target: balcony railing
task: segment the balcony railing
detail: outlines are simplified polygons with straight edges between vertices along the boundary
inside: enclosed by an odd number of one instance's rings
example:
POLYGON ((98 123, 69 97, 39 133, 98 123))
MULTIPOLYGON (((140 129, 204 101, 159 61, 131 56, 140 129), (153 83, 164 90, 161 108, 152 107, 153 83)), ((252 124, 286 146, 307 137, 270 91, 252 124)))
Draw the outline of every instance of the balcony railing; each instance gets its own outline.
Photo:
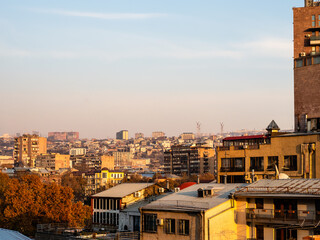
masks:
POLYGON ((221 167, 220 170, 220 172, 244 172, 245 170, 245 168, 243 167, 221 167))
POLYGON ((269 209, 263 209, 247 208, 246 214, 247 216, 247 221, 251 221, 253 220, 263 222, 297 222, 301 221, 310 222, 315 222, 320 219, 319 218, 319 212, 312 211, 306 210, 291 210, 269 209))

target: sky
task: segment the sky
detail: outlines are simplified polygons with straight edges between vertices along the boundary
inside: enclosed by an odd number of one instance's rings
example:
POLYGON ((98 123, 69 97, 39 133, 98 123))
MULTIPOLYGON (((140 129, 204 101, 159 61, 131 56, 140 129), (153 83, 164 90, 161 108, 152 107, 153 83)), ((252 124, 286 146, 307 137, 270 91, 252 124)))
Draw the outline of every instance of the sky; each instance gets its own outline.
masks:
POLYGON ((38 131, 45 137, 49 131, 80 131, 80 138, 101 138, 114 137, 117 130, 128 129, 130 137, 139 131, 150 137, 152 131, 163 131, 169 136, 178 135, 184 132, 196 132, 196 122, 201 122, 201 133, 220 132, 220 122, 224 122, 224 131, 246 129, 264 129, 273 118, 281 129, 293 129, 293 84, 292 7, 303 7, 304 0, 239 1, 191 0, 45 0, 0 0, 0 135, 38 131))

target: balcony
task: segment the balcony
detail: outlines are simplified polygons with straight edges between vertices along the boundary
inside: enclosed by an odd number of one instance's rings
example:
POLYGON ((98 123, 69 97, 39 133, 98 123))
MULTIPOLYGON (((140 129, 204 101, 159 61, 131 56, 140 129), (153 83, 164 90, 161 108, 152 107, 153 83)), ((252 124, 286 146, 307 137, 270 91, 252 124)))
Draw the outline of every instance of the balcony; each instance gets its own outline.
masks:
POLYGON ((315 45, 320 45, 320 36, 311 36, 310 39, 310 45, 314 46, 315 45))
POLYGON ((220 170, 220 172, 244 172, 245 170, 245 168, 243 167, 221 167, 220 170))
POLYGON ((318 222, 319 220, 319 212, 312 211, 306 210, 291 210, 269 209, 263 209, 247 208, 246 211, 246 217, 248 222, 255 221, 255 223, 260 223, 291 224, 299 223, 303 222, 306 224, 313 224, 318 222))

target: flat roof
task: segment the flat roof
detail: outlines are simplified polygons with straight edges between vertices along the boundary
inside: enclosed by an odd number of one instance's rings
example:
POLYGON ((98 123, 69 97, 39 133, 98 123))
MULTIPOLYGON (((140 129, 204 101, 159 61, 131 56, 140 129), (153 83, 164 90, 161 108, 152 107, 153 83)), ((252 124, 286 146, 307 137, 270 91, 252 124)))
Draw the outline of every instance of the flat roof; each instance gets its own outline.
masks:
POLYGON ((246 184, 228 184, 206 183, 202 183, 193 185, 180 191, 169 195, 159 200, 153 202, 141 208, 144 210, 174 211, 181 211, 198 212, 202 210, 207 210, 219 205, 229 199, 229 195, 235 191, 237 187, 243 186, 246 184), (198 197, 198 189, 200 188, 208 189, 212 188, 215 192, 214 196, 202 197, 198 197))
POLYGON ((288 197, 293 198, 291 197, 314 198, 320 198, 320 179, 283 179, 275 180, 263 179, 256 182, 238 189, 235 193, 235 197, 288 197))
POLYGON ((16 231, 0 228, 0 239, 21 240, 31 240, 31 238, 29 238, 26 236, 16 231))
POLYGON ((141 190, 154 185, 154 183, 123 183, 118 185, 117 185, 109 189, 96 194, 92 195, 92 197, 102 197, 109 198, 107 197, 114 198, 122 198, 133 193, 141 190))
POLYGON ((223 139, 223 141, 227 141, 242 140, 257 139, 265 139, 268 137, 265 135, 249 135, 247 136, 241 136, 227 137, 223 139))

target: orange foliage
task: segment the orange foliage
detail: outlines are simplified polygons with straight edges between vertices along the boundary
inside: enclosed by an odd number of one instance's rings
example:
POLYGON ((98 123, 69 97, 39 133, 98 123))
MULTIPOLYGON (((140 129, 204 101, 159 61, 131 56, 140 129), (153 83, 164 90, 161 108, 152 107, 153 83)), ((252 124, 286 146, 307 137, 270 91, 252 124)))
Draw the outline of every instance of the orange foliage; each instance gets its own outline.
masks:
POLYGON ((32 175, 25 175, 18 179, 10 179, 5 175, 0 172, 0 227, 16 230, 28 235, 33 235, 35 232, 37 224, 46 223, 66 223, 71 226, 83 226, 90 218, 90 208, 79 202, 75 203, 73 200, 73 195, 72 190, 68 187, 63 187, 54 183, 50 184, 43 184, 38 176, 32 175))

